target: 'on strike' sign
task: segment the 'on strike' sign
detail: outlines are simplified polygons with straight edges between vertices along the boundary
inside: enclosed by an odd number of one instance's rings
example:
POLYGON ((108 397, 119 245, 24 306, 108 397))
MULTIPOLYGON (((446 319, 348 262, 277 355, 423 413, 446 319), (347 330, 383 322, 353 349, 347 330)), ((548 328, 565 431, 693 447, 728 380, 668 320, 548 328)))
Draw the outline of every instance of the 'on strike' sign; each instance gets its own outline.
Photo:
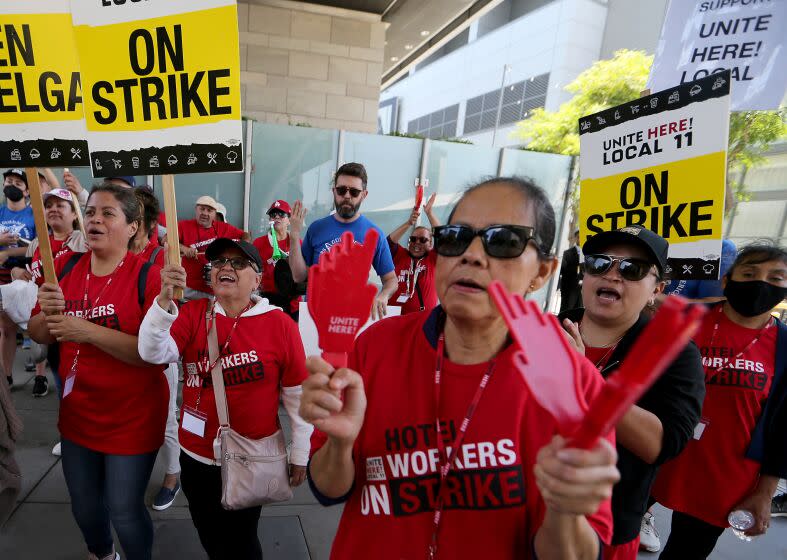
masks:
POLYGON ((84 107, 92 169, 95 176, 189 173, 243 170, 243 159, 241 140, 239 43, 236 0, 155 0, 119 2, 112 0, 72 0, 72 13, 84 91, 84 107))
POLYGON ((726 71, 642 98, 580 119, 580 156, 581 178, 580 205, 580 234, 583 241, 594 234, 633 225, 640 225, 654 231, 670 242, 667 274, 673 279, 716 279, 719 273, 726 178, 726 156, 729 122, 730 87, 731 75, 726 71))

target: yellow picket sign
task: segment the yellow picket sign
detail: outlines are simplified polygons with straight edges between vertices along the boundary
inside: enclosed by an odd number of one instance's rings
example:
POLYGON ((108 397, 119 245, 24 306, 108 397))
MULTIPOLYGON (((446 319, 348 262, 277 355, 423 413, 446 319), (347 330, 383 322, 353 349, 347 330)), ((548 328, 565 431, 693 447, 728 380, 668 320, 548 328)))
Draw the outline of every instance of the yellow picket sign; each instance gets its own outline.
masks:
POLYGON ((237 35, 224 30, 237 30, 237 13, 235 5, 224 6, 143 20, 96 26, 78 25, 74 26, 85 90, 85 115, 88 131, 110 132, 156 130, 240 119, 240 88, 235 86, 239 79, 239 47, 237 35))
POLYGON ((83 116, 82 111, 77 56, 75 48, 69 48, 71 20, 69 13, 47 14, 3 14, 2 19, 2 32, 0 46, 0 64, 10 75, 4 79, 0 101, 3 115, 2 124, 18 124, 34 122, 81 120, 83 116), (63 32, 53 33, 55 29, 63 32))
POLYGON ((668 239, 671 245, 721 238, 724 200, 719 191, 719 185, 724 185, 726 152, 718 152, 595 179, 582 179, 582 213, 583 217, 582 242, 590 235, 632 225, 641 225, 668 239))

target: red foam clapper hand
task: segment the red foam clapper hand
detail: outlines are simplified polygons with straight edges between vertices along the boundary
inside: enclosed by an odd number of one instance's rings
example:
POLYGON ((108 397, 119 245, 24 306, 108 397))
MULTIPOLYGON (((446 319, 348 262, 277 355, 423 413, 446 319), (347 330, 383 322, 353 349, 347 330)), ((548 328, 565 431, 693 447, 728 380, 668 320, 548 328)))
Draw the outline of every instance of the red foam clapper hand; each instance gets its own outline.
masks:
POLYGON ((379 236, 376 230, 370 228, 363 243, 356 243, 351 232, 345 232, 342 236, 340 242, 332 246, 329 251, 322 253, 318 263, 309 269, 307 293, 308 308, 317 328, 319 343, 323 358, 335 368, 347 366, 347 354, 352 348, 355 339, 359 331, 369 318, 377 289, 375 285, 367 283, 379 236))
POLYGON ((415 211, 419 211, 424 197, 424 187, 422 184, 418 184, 416 188, 416 192, 414 208, 415 211))
POLYGON ((685 346, 696 331, 706 310, 703 306, 693 305, 679 296, 668 296, 658 311, 642 332, 617 371, 607 378, 605 385, 591 403, 589 412, 570 438, 569 446, 584 449, 592 448, 599 438, 608 434, 630 408, 657 380, 685 346))
POLYGON ((510 294, 500 282, 494 280, 489 287, 489 294, 505 321, 518 349, 514 356, 514 365, 523 377, 530 391, 539 404, 553 416, 560 427, 561 433, 570 433, 582 419, 588 410, 588 406, 576 380, 576 372, 579 358, 567 340, 557 320, 553 315, 543 313, 535 302, 526 300, 519 294, 510 294))

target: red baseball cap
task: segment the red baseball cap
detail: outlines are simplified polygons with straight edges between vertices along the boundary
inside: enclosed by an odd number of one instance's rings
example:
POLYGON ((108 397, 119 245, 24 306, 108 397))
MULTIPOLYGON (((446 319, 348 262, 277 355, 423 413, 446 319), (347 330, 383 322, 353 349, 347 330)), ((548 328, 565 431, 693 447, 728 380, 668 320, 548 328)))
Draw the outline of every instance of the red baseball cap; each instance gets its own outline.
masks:
POLYGON ((279 211, 284 212, 289 215, 291 215, 291 208, 288 202, 281 200, 276 200, 271 206, 267 212, 268 215, 273 211, 279 211))

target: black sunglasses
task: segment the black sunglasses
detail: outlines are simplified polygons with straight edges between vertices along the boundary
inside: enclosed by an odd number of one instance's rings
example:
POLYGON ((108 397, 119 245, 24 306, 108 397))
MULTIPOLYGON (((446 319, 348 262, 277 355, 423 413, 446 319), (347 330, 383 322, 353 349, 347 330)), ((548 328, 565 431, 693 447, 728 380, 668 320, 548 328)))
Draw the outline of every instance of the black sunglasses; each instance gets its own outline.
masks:
POLYGON ((219 258, 211 261, 211 267, 215 270, 219 270, 225 266, 228 262, 232 268, 237 271, 243 270, 251 265, 257 272, 256 264, 248 259, 241 257, 233 257, 231 258, 219 258))
POLYGON ((337 186, 333 188, 339 196, 343 197, 349 192, 352 198, 356 198, 360 196, 363 191, 359 189, 351 187, 341 186, 337 186))
POLYGON ((417 236, 413 235, 409 237, 409 242, 412 243, 418 243, 425 244, 429 242, 430 238, 422 236, 417 236))
POLYGON ((532 226, 502 225, 492 225, 482 229, 477 229, 464 225, 448 225, 438 226, 433 229, 434 248, 439 255, 449 257, 460 256, 465 252, 476 236, 481 237, 484 249, 489 256, 497 258, 516 258, 522 254, 531 240, 538 244, 538 238, 532 226))
POLYGON ((618 262, 618 269, 621 276, 625 279, 631 281, 639 281, 646 277, 651 271, 652 265, 649 261, 641 259, 628 257, 621 258, 603 254, 584 255, 584 269, 586 273, 595 276, 600 276, 611 270, 614 264, 618 262))
POLYGON ((282 218, 287 216, 289 215, 285 212, 276 210, 277 211, 273 211, 269 212, 268 216, 271 218, 282 218))

